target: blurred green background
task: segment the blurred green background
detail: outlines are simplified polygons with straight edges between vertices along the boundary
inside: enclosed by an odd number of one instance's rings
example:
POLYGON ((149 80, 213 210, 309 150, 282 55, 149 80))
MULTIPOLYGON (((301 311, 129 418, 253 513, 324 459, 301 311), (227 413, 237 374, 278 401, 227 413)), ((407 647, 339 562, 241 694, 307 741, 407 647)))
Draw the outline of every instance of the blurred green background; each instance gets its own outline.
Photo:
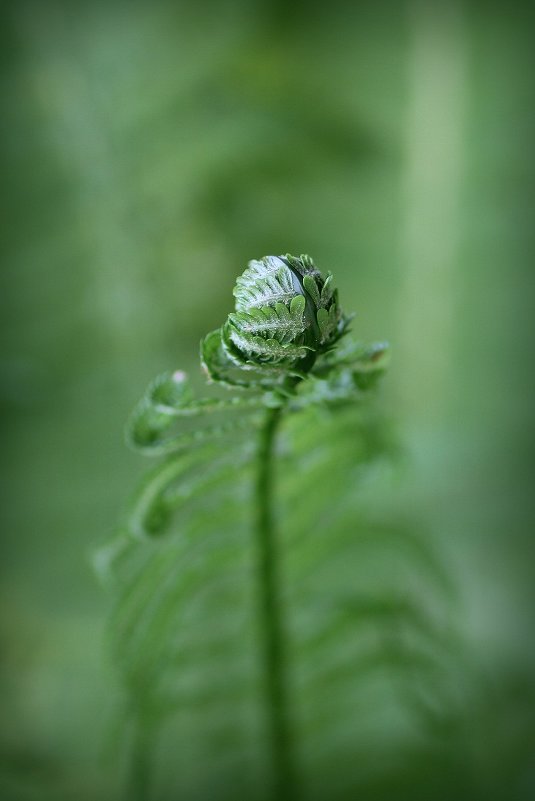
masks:
POLYGON ((489 787, 504 788, 504 798, 528 799, 535 788, 533 602, 532 285, 535 112, 534 95, 533 5, 526 3, 341 2, 319 3, 237 0, 75 3, 19 0, 2 4, 1 40, 3 252, 1 282, 3 342, 1 378, 3 482, 2 527, 0 793, 6 800, 119 798, 119 783, 112 752, 117 691, 102 640, 108 602, 92 571, 91 554, 110 535, 142 466, 123 445, 123 422, 149 380, 163 369, 184 368, 197 375, 198 342, 231 309, 231 287, 249 259, 271 253, 310 253, 321 269, 334 271, 345 309, 358 311, 353 330, 364 339, 389 339, 393 362, 383 389, 386 405, 402 433, 410 464, 405 502, 433 535, 460 590, 459 627, 496 690, 495 714, 484 725, 492 745, 486 765, 489 787))

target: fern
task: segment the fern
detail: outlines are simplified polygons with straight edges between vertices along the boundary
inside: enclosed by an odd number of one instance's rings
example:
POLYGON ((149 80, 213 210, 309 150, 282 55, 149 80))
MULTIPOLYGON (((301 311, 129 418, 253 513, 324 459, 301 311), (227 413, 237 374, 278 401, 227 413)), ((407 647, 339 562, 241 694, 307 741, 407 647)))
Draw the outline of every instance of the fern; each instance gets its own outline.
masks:
MULTIPOLYGON (((429 576, 448 593, 448 583, 437 562, 414 534, 367 512, 364 487, 373 487, 373 474, 392 457, 393 447, 389 430, 367 399, 386 365, 386 345, 365 346, 345 339, 350 320, 341 310, 331 276, 324 278, 308 256, 284 256, 252 261, 235 286, 236 308, 222 327, 206 336, 201 346, 202 365, 212 385, 231 388, 232 396, 195 399, 188 377, 182 372, 164 374, 151 385, 129 421, 127 439, 141 454, 162 458, 139 487, 120 533, 98 554, 97 566, 114 591, 114 607, 110 626, 116 662, 126 689, 126 709, 131 733, 129 799, 156 797, 210 798, 291 799, 316 795, 309 781, 316 774, 325 777, 341 762, 350 783, 352 755, 340 747, 360 707, 367 680, 390 663, 410 686, 418 669, 418 690, 411 694, 418 709, 431 709, 423 674, 433 687, 437 651, 448 644, 433 622, 435 610, 423 610, 414 573, 429 576), (386 584, 374 567, 378 552, 396 542, 398 557, 386 584)), ((340 775, 329 777, 329 798, 346 791, 340 775)))

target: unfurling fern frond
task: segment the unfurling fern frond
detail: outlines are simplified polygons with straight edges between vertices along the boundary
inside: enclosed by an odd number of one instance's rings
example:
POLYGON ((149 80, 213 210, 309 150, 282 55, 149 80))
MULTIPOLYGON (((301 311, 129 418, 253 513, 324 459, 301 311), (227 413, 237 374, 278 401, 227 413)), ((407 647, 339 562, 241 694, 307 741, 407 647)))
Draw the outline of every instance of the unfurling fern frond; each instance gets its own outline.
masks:
MULTIPOLYGON (((396 528, 369 510, 363 490, 393 454, 389 430, 366 398, 385 367, 386 345, 365 346, 343 339, 350 320, 341 310, 330 274, 325 279, 308 256, 285 256, 252 261, 234 287, 235 309, 221 327, 201 342, 202 363, 211 383, 232 389, 232 395, 196 399, 184 372, 167 373, 152 383, 129 421, 126 438, 138 452, 161 459, 139 487, 119 535, 97 556, 98 569, 114 589, 115 601, 111 627, 114 651, 127 692, 127 709, 132 728, 129 799, 164 798, 204 799, 297 799, 320 765, 328 766, 335 752, 347 769, 354 761, 350 736, 345 751, 339 743, 365 709, 364 700, 380 669, 403 664, 409 685, 415 668, 432 677, 437 647, 432 610, 422 610, 416 576, 428 574, 447 591, 447 583, 433 557, 415 535, 399 524, 396 528), (373 560, 393 543, 391 564, 387 577, 373 560)), ((340 797, 333 779, 328 797, 340 797)))
POLYGON ((252 261, 237 282, 234 291, 236 310, 222 327, 207 336, 202 345, 203 364, 209 376, 215 381, 243 386, 254 381, 232 376, 237 372, 252 371, 257 375, 257 386, 271 388, 279 388, 310 373, 317 359, 331 350, 348 329, 349 319, 342 312, 338 303, 337 291, 332 288, 332 275, 324 278, 307 254, 297 258, 288 254, 280 257, 268 256, 259 261, 252 261))

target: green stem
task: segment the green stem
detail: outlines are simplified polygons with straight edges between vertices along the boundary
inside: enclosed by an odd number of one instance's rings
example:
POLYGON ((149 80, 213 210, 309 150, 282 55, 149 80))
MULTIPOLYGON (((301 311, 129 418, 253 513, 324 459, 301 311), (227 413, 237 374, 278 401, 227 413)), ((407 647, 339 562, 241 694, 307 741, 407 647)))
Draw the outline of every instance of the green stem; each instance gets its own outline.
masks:
POLYGON ((136 717, 133 726, 131 747, 125 801, 148 801, 150 794, 150 785, 152 766, 151 739, 148 724, 141 711, 136 717))
POLYGON ((282 408, 268 409, 260 435, 256 493, 257 522, 258 576, 260 631, 262 641, 266 714, 273 775, 273 798, 277 801, 295 801, 296 796, 295 779, 291 749, 285 668, 285 649, 280 591, 280 578, 273 510, 273 488, 274 446, 276 433, 282 414, 282 408))

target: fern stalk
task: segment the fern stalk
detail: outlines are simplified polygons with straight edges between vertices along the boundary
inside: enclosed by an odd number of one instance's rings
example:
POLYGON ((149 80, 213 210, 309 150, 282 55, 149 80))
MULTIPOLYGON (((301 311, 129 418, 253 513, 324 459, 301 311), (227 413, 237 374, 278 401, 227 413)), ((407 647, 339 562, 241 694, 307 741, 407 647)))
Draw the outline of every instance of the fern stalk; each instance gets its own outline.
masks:
POLYGON ((274 798, 284 800, 295 799, 295 773, 293 761, 288 703, 283 616, 281 605, 281 588, 280 567, 277 548, 274 514, 274 454, 277 430, 282 416, 282 407, 267 410, 259 438, 256 495, 257 518, 256 523, 256 536, 258 567, 258 594, 260 633, 262 647, 266 718, 272 766, 274 798))
POLYGON ((126 786, 125 801, 148 801, 150 794, 150 789, 152 773, 152 754, 153 742, 152 733, 144 714, 140 712, 133 723, 132 738, 128 760, 128 772, 126 786))

